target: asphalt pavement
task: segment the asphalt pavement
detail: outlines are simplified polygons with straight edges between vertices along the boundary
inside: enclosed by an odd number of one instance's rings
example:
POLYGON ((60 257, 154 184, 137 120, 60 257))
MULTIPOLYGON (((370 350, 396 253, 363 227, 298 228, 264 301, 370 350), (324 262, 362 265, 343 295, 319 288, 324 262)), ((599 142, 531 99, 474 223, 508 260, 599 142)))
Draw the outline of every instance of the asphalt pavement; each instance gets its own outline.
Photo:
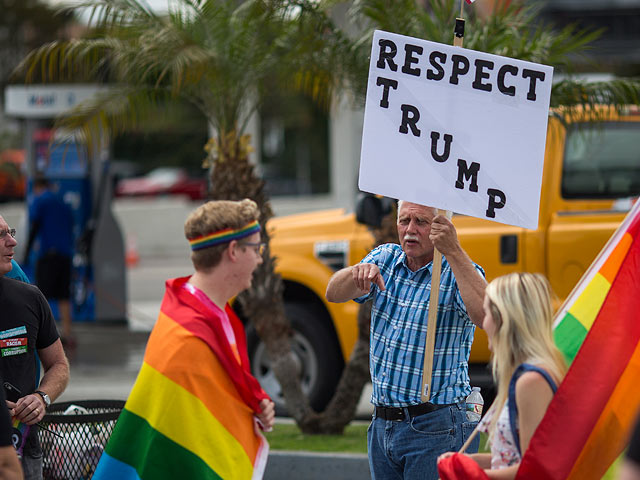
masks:
POLYGON ((77 337, 77 347, 67 350, 71 370, 70 383, 58 401, 101 399, 106 400, 126 400, 141 367, 147 340, 158 314, 166 279, 189 274, 189 259, 166 256, 157 258, 142 257, 138 264, 127 269, 128 315, 127 322, 112 323, 74 322, 74 330, 77 337))
MULTIPOLYGON (((191 274, 193 270, 189 258, 166 255, 167 256, 141 256, 139 264, 127 268, 128 314, 128 321, 114 324, 86 322, 74 323, 74 328, 78 341, 75 349, 67 351, 71 368, 71 376, 69 385, 58 401, 87 400, 92 399, 115 400, 126 399, 140 369, 148 336, 155 323, 159 311, 165 284, 167 279, 191 274)), ((363 420, 370 418, 372 408, 369 402, 371 389, 369 384, 364 390, 358 407, 356 417, 363 420)))

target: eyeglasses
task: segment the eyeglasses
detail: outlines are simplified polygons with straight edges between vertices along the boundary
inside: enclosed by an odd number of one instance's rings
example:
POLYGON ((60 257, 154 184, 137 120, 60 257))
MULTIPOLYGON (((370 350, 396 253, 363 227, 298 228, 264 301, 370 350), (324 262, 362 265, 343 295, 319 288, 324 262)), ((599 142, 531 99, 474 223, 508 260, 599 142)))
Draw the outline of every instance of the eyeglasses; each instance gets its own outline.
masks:
POLYGON ((9 235, 13 238, 15 238, 16 234, 16 229, 14 228, 10 228, 12 229, 8 229, 2 230, 0 232, 0 239, 5 239, 7 235, 9 235))
POLYGON ((242 242, 241 245, 244 246, 248 246, 254 248, 254 249, 257 254, 262 255, 264 252, 266 248, 266 244, 261 242, 242 242))

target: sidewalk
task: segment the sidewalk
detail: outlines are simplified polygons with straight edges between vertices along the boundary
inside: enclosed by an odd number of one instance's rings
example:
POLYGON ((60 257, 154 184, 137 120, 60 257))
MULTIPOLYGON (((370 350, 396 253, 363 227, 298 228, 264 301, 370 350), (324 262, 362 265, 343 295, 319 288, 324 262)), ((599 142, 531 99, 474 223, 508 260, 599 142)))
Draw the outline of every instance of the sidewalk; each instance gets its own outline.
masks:
POLYGON ((281 480, 285 479, 306 480, 324 480, 328 479, 335 480, 371 480, 367 454, 319 453, 276 451, 270 453, 265 473, 264 480, 281 480))
POLYGON ((113 325, 86 323, 75 323, 74 328, 78 340, 76 349, 67 352, 70 364, 70 381, 67 388, 57 401, 87 400, 91 399, 114 400, 126 400, 142 363, 146 343, 149 335, 149 331, 131 331, 125 324, 113 325))

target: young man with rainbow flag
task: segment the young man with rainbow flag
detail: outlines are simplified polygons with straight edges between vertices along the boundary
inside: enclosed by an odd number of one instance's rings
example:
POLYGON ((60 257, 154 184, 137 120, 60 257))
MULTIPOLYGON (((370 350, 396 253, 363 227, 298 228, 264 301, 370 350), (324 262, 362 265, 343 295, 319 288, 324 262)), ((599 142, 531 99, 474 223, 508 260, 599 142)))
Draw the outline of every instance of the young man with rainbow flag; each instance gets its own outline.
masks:
POLYGON ((191 246, 191 257, 195 270, 193 276, 168 280, 158 320, 150 336, 141 370, 95 473, 93 479, 163 479, 186 478, 209 479, 262 479, 268 453, 268 444, 259 431, 272 429, 275 416, 274 404, 250 373, 243 325, 228 304, 230 299, 251 286, 253 270, 261 263, 263 246, 260 242, 259 212, 254 201, 246 199, 240 202, 222 201, 208 202, 191 213, 185 223, 185 235, 191 246))

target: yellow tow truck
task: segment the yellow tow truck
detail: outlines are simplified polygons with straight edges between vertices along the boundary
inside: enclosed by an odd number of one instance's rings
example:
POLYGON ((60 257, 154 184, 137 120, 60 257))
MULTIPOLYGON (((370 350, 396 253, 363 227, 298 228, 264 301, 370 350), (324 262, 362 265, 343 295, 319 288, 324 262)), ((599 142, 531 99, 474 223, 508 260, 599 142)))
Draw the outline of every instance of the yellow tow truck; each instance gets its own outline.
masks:
MULTIPOLYGON (((565 299, 640 194, 640 112, 638 107, 630 107, 621 113, 599 110, 597 122, 590 122, 594 113, 565 115, 557 111, 550 112, 543 176, 538 227, 535 231, 455 214, 453 220, 463 247, 474 261, 485 268, 487 280, 514 271, 540 272, 547 276, 557 297, 558 305, 565 299)), ((342 304, 328 303, 324 296, 329 277, 339 269, 359 262, 373 246, 373 239, 367 227, 357 221, 355 214, 338 209, 273 218, 268 225, 272 235, 271 250, 277 258, 277 270, 282 276, 285 286, 284 298, 287 314, 294 330, 293 347, 302 367, 302 384, 314 407, 321 410, 331 397, 357 337, 356 315, 359 305, 352 301, 342 304)), ((264 346, 253 332, 249 331, 248 346, 254 374, 279 406, 284 406, 280 388, 271 370, 264 346)), ((470 359, 471 384, 488 388, 492 382, 487 366, 490 356, 484 331, 477 328, 470 359)))

